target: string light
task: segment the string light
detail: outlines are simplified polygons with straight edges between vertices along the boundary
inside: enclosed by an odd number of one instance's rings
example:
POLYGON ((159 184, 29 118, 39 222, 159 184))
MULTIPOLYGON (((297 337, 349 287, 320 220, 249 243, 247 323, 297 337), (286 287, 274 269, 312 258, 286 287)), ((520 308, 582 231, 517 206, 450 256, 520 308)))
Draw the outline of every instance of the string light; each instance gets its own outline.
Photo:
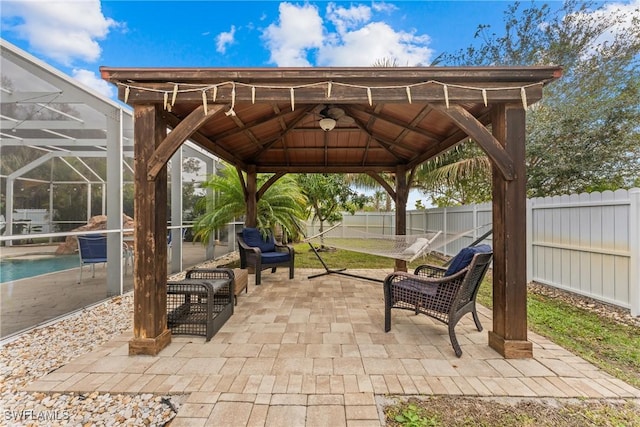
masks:
POLYGON ((232 83, 231 100, 231 105, 229 110, 225 113, 227 116, 231 116, 235 117, 236 115, 235 110, 234 112, 236 93, 236 88, 235 83, 232 83))
POLYGON ((163 107, 166 111, 167 108, 168 100, 168 92, 165 92, 163 98, 163 107))
MULTIPOLYGON (((494 91, 511 90, 518 89, 518 87, 497 87, 485 88, 452 84, 447 84, 433 80, 427 81, 406 86, 367 86, 329 81, 289 87, 291 107, 295 111, 295 90, 326 85, 326 95, 329 99, 332 94, 333 84, 345 87, 366 89, 368 104, 373 106, 372 87, 378 90, 389 89, 395 90, 405 87, 408 103, 412 104, 412 89, 430 85, 438 85, 442 86, 445 105, 450 108, 449 87, 478 91, 485 106, 488 106, 488 91, 494 91)), ((236 85, 251 87, 251 101, 254 105, 256 101, 256 92, 258 88, 271 89, 285 89, 281 86, 257 85, 251 85, 233 81, 228 81, 210 85, 200 85, 183 83, 179 85, 174 82, 170 105, 167 100, 168 92, 164 89, 155 89, 128 84, 119 83, 117 84, 124 87, 124 102, 127 103, 132 89, 142 91, 162 93, 166 110, 175 104, 178 94, 199 91, 203 92, 203 105, 207 90, 212 92, 212 100, 216 102, 219 87, 231 85, 231 110, 235 109, 236 85)), ((528 106, 526 88, 536 86, 542 86, 545 82, 538 82, 519 87, 522 104, 525 110, 528 106)))
POLYGON ((446 107, 449 108, 449 103, 448 88, 446 84, 444 84, 443 87, 444 96, 445 100, 446 107))
POLYGON ((203 103, 204 115, 206 116, 208 111, 207 107, 207 103, 206 90, 204 91, 202 91, 202 97, 203 103))
POLYGON ((172 98, 171 104, 172 106, 176 104, 175 103, 178 91, 178 84, 175 84, 174 86, 172 98))

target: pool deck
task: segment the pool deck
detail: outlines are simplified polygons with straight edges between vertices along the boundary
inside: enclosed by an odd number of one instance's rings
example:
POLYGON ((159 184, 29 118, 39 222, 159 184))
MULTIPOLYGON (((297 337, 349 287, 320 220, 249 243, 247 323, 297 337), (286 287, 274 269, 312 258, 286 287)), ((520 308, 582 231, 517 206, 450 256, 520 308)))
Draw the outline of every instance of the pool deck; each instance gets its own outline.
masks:
MULTIPOLYGON (((79 268, 75 268, 7 282, 0 284, 0 337, 4 337, 102 301, 108 298, 106 278, 106 268, 102 265, 96 265, 94 279, 91 274, 91 266, 85 266, 81 283, 79 283, 79 268)), ((34 259, 53 256, 58 245, 48 245, 0 246, 0 255, 2 259, 34 259)), ((190 266, 203 262, 204 250, 201 244, 184 243, 183 248, 183 265, 190 266)), ((125 292, 133 289, 132 265, 129 265, 124 276, 123 287, 125 292)))
MULTIPOLYGON (((128 356, 129 333, 120 336, 28 385, 25 391, 56 392, 152 393, 161 395, 188 394, 171 427, 217 425, 242 426, 379 426, 385 424, 381 409, 388 396, 442 395, 548 399, 554 398, 633 399, 640 403, 640 391, 606 373, 545 338, 530 332, 529 339, 533 344, 534 357, 530 359, 505 359, 487 345, 487 331, 492 328, 491 310, 479 306, 479 315, 485 330, 478 333, 469 314, 455 327, 463 352, 461 359, 454 355, 445 326, 425 316, 394 309, 391 332, 384 333, 384 304, 381 284, 337 275, 307 278, 320 270, 296 269, 296 279, 288 280, 287 271, 264 272, 261 286, 254 286, 254 275, 249 275, 249 292, 240 294, 234 314, 208 343, 203 337, 174 336, 170 345, 155 356, 128 356)), ((354 272, 370 277, 384 278, 388 270, 364 270, 354 272)))
POLYGON ((34 259, 46 256, 54 255, 57 245, 44 244, 42 245, 32 245, 24 246, 20 245, 8 246, 0 246, 0 253, 3 259, 9 259, 18 257, 24 259, 34 259))

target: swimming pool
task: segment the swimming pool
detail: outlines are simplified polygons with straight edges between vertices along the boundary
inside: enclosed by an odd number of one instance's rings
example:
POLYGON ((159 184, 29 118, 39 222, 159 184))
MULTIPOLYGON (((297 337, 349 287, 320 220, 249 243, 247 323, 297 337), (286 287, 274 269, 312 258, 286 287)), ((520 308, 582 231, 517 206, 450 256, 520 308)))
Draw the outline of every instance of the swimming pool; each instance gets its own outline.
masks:
POLYGON ((30 259, 13 258, 0 260, 0 283, 8 282, 40 275, 79 267, 80 263, 78 255, 62 255, 58 256, 49 256, 40 258, 30 259))

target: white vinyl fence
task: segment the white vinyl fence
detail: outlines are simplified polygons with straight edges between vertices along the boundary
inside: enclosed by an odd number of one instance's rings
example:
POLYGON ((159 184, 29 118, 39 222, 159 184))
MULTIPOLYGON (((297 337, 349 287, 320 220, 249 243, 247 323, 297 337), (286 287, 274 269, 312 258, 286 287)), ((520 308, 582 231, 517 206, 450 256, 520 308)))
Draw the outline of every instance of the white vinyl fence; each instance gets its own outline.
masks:
MULTIPOLYGON (((527 205, 527 280, 546 284, 629 309, 634 316, 640 316, 640 189, 635 189, 531 199, 527 205)), ((407 234, 419 234, 440 230, 444 231, 446 244, 436 250, 452 256, 492 228, 492 205, 486 204, 407 211, 407 234)), ((376 234, 395 235, 395 220, 393 212, 365 212, 352 215, 344 213, 341 227, 348 227, 376 234)), ((309 235, 318 233, 318 223, 308 227, 309 235)), ((485 243, 492 243, 489 235, 485 243)))
POLYGON ((578 194, 545 198, 536 198, 529 201, 528 234, 528 279, 560 288, 630 309, 633 315, 640 315, 640 189, 622 190, 578 194))

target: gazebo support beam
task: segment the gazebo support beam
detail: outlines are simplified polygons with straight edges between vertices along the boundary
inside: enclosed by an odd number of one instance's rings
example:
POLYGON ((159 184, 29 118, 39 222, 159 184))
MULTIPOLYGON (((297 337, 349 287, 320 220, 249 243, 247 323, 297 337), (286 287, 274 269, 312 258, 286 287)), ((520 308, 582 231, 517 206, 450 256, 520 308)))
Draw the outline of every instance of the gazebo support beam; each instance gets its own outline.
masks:
POLYGON ((166 126, 158 107, 151 105, 135 105, 134 110, 134 137, 135 167, 134 171, 135 189, 134 215, 136 222, 134 234, 136 250, 134 274, 134 304, 133 337, 129 342, 129 355, 156 355, 171 342, 171 332, 167 327, 166 301, 167 283, 167 171, 166 164, 159 170, 155 180, 148 180, 148 165, 151 160, 155 150, 166 137, 166 126))
POLYGON ((494 246, 493 277, 493 331, 489 331, 489 345, 506 358, 533 358, 532 344, 527 339, 527 303, 526 264, 526 188, 525 153, 525 111, 520 103, 494 106, 492 121, 493 136, 503 145, 506 154, 513 160, 514 174, 512 181, 507 179, 494 163, 493 170, 493 241, 494 246))
POLYGON ((247 187, 245 203, 246 201, 246 210, 245 227, 257 227, 257 174, 255 165, 249 165, 247 169, 247 187))
MULTIPOLYGON (((396 213, 395 218, 396 226, 395 235, 406 235, 406 206, 409 192, 407 180, 406 169, 404 165, 398 165, 396 171, 396 182, 395 203, 396 213)), ((395 261, 395 271, 407 271, 407 262, 403 260, 397 259, 395 261)))

